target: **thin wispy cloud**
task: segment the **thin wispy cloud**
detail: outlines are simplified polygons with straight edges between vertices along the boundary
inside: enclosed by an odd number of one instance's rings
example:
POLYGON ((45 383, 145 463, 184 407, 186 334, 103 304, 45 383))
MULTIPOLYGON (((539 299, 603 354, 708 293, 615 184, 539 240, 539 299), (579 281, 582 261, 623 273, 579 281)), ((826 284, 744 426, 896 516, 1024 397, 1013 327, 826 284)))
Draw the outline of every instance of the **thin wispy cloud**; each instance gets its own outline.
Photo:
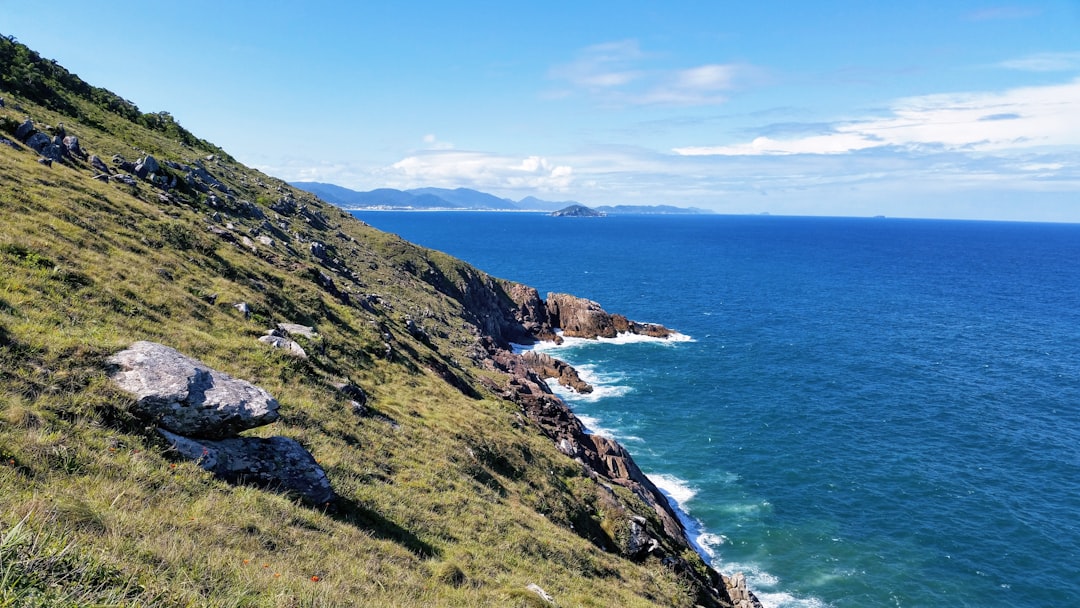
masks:
POLYGON ((642 51, 637 41, 629 40, 591 46, 583 49, 573 61, 549 69, 549 78, 563 84, 566 88, 549 93, 548 98, 563 98, 575 95, 586 95, 605 105, 638 106, 698 106, 723 104, 728 98, 728 94, 739 87, 744 80, 750 80, 757 70, 749 65, 715 63, 684 67, 650 67, 649 63, 658 58, 642 51))
POLYGON ((998 67, 1016 70, 1039 72, 1071 71, 1080 70, 1080 52, 1049 52, 1034 54, 1001 62, 998 67))
POLYGON ((890 146, 913 150, 958 150, 972 152, 1015 150, 1047 146, 1080 146, 1080 123, 1075 117, 1080 115, 1080 79, 1064 84, 1013 89, 1002 92, 942 94, 908 98, 897 101, 887 116, 866 118, 834 124, 829 132, 785 138, 762 135, 748 142, 711 146, 688 146, 676 148, 675 153, 682 155, 713 155, 728 156, 751 155, 842 154, 890 146))
POLYGON ((1026 6, 999 6, 986 8, 974 11, 966 15, 967 20, 975 21, 1008 20, 1028 19, 1042 14, 1042 10, 1034 7, 1026 6))

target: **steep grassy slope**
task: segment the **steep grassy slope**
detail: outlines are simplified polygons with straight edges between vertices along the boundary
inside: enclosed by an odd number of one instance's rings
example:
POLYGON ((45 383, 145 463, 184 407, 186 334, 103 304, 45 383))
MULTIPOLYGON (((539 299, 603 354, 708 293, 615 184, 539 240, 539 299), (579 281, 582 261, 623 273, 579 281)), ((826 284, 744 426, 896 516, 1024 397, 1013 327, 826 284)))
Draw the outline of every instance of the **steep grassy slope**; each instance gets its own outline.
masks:
MULTIPOLYGON (((486 331, 462 295, 472 285, 498 282, 456 260, 375 230, 331 206, 234 161, 226 153, 184 131, 166 114, 145 115, 113 94, 91 87, 11 40, 1 39, 0 136, 11 142, 0 146, 0 606, 46 605, 203 606, 325 606, 542 605, 542 600, 525 586, 535 582, 564 606, 692 606, 699 596, 693 582, 653 558, 631 561, 610 550, 620 542, 598 483, 490 387, 505 386, 506 375, 477 363, 475 352, 486 331), (270 490, 222 483, 193 463, 176 458, 157 434, 128 412, 133 400, 107 380, 105 359, 138 339, 160 342, 266 389, 282 403, 280 421, 251 433, 294 437, 320 459, 341 503, 313 509, 270 490), (77 135, 82 149, 109 162, 116 154, 133 161, 150 154, 162 163, 157 186, 148 179, 98 181, 87 156, 46 164, 13 134, 28 116, 41 133, 77 135), (310 357, 296 358, 256 341, 278 321, 313 325, 320 338, 301 342, 310 357), (349 381, 367 391, 369 411, 358 413, 335 385, 349 381), (247 317, 234 305, 244 302, 252 312, 247 317)), ((649 510, 627 494, 621 498, 645 514, 649 510)))

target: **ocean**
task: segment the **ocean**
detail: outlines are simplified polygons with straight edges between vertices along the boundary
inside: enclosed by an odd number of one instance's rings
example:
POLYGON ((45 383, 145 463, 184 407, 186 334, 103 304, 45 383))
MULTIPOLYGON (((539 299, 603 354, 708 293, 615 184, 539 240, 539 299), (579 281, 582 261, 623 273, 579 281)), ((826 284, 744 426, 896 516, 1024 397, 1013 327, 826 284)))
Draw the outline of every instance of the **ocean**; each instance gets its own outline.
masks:
POLYGON ((616 437, 678 506, 701 552, 722 572, 744 571, 751 588, 768 607, 1080 606, 1080 225, 861 218, 807 218, 723 215, 556 218, 534 213, 432 212, 354 212, 358 219, 460 258, 495 276, 596 300, 609 311, 679 330, 681 340, 572 341, 549 352, 576 366, 599 390, 588 396, 561 393, 592 431, 616 437))

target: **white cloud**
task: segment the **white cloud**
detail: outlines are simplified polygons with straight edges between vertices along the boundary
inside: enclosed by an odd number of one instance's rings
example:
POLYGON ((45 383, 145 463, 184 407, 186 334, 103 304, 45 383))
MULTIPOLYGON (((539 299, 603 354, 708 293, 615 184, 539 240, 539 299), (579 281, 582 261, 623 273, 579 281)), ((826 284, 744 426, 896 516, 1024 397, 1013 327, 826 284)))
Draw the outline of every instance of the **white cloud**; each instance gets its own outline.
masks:
POLYGON ((556 164, 540 156, 517 158, 470 151, 427 151, 406 157, 380 172, 387 183, 395 187, 407 188, 420 186, 457 187, 463 186, 491 190, 522 190, 563 191, 574 181, 574 169, 568 165, 556 164))
POLYGON ((1069 71, 1080 70, 1080 52, 1053 52, 1033 54, 1023 57, 1005 61, 999 64, 1000 67, 1017 70, 1039 72, 1069 71))
POLYGON ((437 150, 447 150, 454 149, 454 144, 438 140, 435 134, 427 134, 423 137, 423 141, 426 145, 428 149, 437 150))
POLYGON ((728 100, 724 93, 737 89, 741 80, 748 80, 757 72, 754 68, 740 64, 709 64, 687 67, 669 67, 651 68, 644 64, 657 58, 642 51, 636 41, 630 40, 592 46, 582 50, 574 61, 551 68, 549 76, 570 86, 572 90, 561 90, 546 94, 547 98, 566 98, 576 92, 588 94, 606 105, 633 105, 696 106, 721 104, 728 100))
POLYGON ((568 81, 571 85, 589 90, 612 88, 627 85, 640 77, 642 72, 628 67, 643 56, 636 41, 628 40, 595 45, 585 48, 574 61, 552 68, 548 74, 554 79, 568 81))
POLYGON ((1066 84, 1017 88, 998 93, 965 93, 932 95, 902 99, 895 103, 889 116, 862 119, 834 125, 829 133, 785 139, 759 137, 747 143, 710 146, 687 146, 676 148, 675 153, 682 155, 754 155, 841 154, 874 148, 894 146, 912 150, 956 150, 983 152, 1024 149, 1045 146, 1080 146, 1080 78, 1066 84))

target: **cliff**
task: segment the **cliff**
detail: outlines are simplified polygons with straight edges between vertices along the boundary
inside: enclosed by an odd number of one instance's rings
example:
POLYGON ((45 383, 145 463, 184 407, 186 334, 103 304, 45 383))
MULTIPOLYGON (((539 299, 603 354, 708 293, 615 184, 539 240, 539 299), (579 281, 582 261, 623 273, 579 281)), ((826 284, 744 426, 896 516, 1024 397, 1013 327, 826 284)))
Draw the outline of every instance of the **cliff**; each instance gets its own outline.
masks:
POLYGON ((521 606, 554 601, 557 605, 724 606, 741 596, 691 550, 668 504, 618 444, 589 434, 537 373, 573 374, 558 363, 529 361, 510 345, 580 334, 661 330, 608 314, 593 303, 568 296, 540 298, 534 289, 490 276, 455 259, 377 231, 311 195, 236 162, 226 152, 184 130, 166 113, 146 114, 109 91, 96 88, 9 38, 0 38, 0 526, 4 596, 15 605, 521 606), (145 391, 151 380, 122 380, 133 369, 130 357, 146 348, 181 363, 164 393, 145 391), (189 408, 205 408, 211 400, 222 408, 221 420, 185 427, 189 408), (266 403, 256 423, 239 423, 236 407, 257 394, 266 403), (277 468, 311 474, 293 492, 277 468), (241 383, 230 395, 216 396, 228 377, 241 383))

